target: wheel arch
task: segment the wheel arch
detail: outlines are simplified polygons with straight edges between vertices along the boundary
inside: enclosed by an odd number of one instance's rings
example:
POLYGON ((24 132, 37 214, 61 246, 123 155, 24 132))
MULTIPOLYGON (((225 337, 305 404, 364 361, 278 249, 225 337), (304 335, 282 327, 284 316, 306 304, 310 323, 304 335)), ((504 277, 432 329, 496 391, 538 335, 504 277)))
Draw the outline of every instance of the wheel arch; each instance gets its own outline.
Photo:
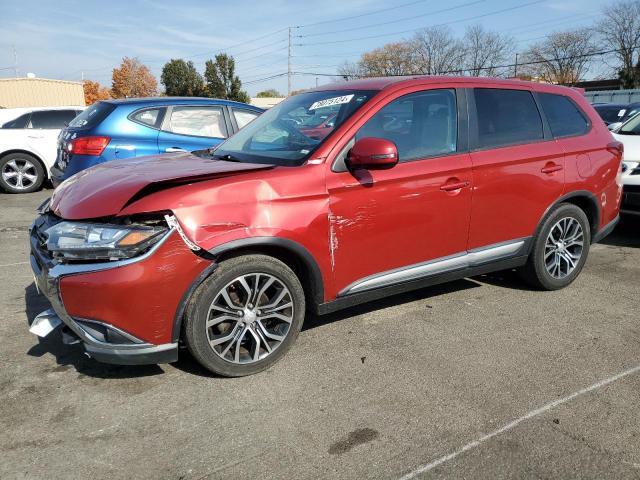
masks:
POLYGON ((0 153, 0 160, 1 160, 8 155, 18 153, 25 154, 30 156, 34 158, 42 167, 45 174, 45 180, 50 178, 50 173, 49 169, 46 164, 39 155, 32 151, 24 149, 19 149, 15 148, 13 149, 9 149, 0 153))
POLYGON ((560 197, 551 205, 547 208, 539 222, 535 232, 537 236, 545 220, 551 211, 555 209, 559 205, 563 203, 567 203, 575 205, 579 208, 584 211, 589 221, 592 241, 599 229, 600 223, 600 210, 596 196, 592 192, 585 190, 578 190, 566 194, 560 197))
POLYGON ((219 245, 208 251, 209 255, 215 258, 214 262, 206 268, 201 273, 192 283, 181 300, 175 315, 171 341, 178 341, 180 337, 182 328, 182 322, 187 303, 200 284, 215 271, 219 262, 242 255, 261 254, 273 257, 288 265, 294 272, 301 282, 305 295, 307 307, 317 311, 319 305, 324 302, 324 287, 321 270, 312 254, 302 245, 292 240, 276 237, 254 237, 236 240, 219 245))

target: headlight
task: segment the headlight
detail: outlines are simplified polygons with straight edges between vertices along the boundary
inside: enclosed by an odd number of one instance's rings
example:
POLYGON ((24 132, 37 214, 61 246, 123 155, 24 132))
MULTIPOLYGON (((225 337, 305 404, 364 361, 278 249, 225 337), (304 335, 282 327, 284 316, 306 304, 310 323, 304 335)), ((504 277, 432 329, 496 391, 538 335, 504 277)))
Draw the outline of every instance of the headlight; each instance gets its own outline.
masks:
POLYGON ((115 260, 133 257, 148 249, 160 239, 167 228, 160 226, 95 224, 63 221, 49 228, 45 231, 47 249, 60 259, 75 260, 115 260))

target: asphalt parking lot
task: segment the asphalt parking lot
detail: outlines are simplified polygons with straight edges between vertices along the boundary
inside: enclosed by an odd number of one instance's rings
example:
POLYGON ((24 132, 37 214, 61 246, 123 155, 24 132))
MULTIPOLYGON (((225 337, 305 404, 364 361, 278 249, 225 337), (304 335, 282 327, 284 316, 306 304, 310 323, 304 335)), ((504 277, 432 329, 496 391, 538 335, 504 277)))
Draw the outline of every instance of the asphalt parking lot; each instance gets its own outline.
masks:
POLYGON ((572 286, 556 293, 530 291, 512 273, 500 273, 413 292, 328 316, 309 319, 295 346, 281 362, 263 374, 237 379, 212 378, 185 353, 177 364, 142 367, 109 366, 96 363, 55 335, 40 341, 27 330, 29 320, 49 305, 35 290, 28 262, 27 230, 36 208, 52 190, 26 195, 0 195, 0 283, 1 287, 0 358, 0 478, 157 478, 180 479, 245 478, 400 478, 404 475, 433 478, 640 478, 640 363, 640 219, 625 219, 612 236, 592 248, 585 270, 572 286))

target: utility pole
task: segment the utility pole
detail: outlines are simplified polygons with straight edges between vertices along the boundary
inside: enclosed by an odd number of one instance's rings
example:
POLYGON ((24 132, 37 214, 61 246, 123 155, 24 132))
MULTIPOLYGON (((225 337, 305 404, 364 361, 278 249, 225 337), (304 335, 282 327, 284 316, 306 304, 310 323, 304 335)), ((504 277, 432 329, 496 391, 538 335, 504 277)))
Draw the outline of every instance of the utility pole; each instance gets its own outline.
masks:
POLYGON ((16 79, 18 76, 18 62, 17 51, 15 45, 16 44, 12 45, 13 50, 14 62, 14 72, 16 79))
POLYGON ((292 72, 291 68, 292 48, 292 27, 288 27, 288 70, 287 74, 288 80, 288 96, 292 95, 291 94, 292 88, 292 72))
POLYGON ((518 53, 516 53, 515 56, 514 73, 514 77, 517 78, 518 60, 518 53))

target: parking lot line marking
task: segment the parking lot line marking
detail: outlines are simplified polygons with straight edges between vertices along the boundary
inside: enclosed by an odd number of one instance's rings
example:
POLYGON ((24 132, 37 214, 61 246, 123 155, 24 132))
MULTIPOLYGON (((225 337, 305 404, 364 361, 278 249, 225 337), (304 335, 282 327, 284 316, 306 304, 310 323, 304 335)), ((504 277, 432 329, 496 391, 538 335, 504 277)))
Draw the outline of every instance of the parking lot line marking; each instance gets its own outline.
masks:
POLYGON ((493 438, 514 428, 523 422, 532 418, 540 415, 558 406, 568 402, 580 396, 598 389, 629 375, 640 372, 640 365, 637 366, 607 378, 564 397, 546 404, 538 409, 533 410, 498 429, 491 432, 467 444, 455 451, 430 462, 417 467, 400 478, 400 480, 407 480, 412 479, 447 462, 493 438))
POLYGON ((29 262, 24 261, 26 262, 21 262, 6 264, 0 264, 0 267, 5 267, 21 265, 25 264, 29 264, 29 262))

